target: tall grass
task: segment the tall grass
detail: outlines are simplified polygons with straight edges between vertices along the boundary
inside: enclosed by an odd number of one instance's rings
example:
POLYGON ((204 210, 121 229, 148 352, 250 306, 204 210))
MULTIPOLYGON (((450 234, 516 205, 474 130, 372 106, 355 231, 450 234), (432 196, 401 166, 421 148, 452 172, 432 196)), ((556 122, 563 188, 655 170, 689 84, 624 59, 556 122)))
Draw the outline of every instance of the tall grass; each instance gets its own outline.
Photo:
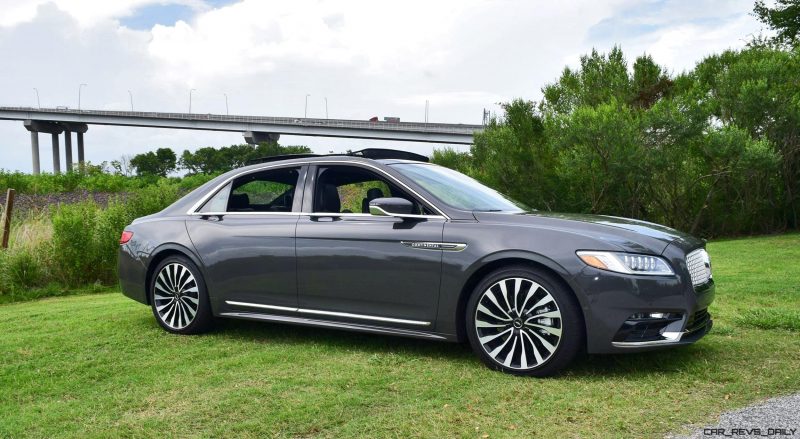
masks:
POLYGON ((114 285, 117 279, 116 266, 119 236, 123 228, 136 218, 158 212, 179 198, 180 194, 185 191, 181 186, 165 179, 155 184, 112 197, 104 208, 90 200, 56 206, 36 212, 26 213, 13 224, 9 250, 0 251, 0 294, 32 294, 38 297, 42 295, 37 289, 47 289, 54 290, 92 285, 114 285))

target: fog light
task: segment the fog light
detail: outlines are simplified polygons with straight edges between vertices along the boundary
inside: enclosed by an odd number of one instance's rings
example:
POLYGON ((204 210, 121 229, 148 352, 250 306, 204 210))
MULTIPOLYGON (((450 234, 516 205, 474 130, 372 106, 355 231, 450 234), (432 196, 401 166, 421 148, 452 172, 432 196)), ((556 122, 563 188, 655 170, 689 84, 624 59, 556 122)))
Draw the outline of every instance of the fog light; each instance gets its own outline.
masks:
POLYGON ((648 313, 636 313, 631 316, 629 320, 637 320, 658 319, 669 318, 671 314, 662 312, 650 312, 648 313))

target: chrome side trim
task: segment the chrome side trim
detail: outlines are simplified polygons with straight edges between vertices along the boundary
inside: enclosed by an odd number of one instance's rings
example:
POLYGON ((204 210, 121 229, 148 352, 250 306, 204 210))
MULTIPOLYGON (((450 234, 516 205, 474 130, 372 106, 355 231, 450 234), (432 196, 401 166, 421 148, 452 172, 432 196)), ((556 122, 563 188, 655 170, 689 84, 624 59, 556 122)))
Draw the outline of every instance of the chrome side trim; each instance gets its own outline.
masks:
POLYGON ((417 249, 432 250, 453 251, 457 252, 462 251, 467 247, 466 243, 433 242, 413 241, 401 241, 401 244, 407 247, 417 249))
POLYGON ((238 306, 257 308, 275 310, 291 312, 296 312, 298 308, 280 306, 259 304, 226 300, 225 303, 229 305, 238 306))
POLYGON ((229 305, 265 309, 276 310, 288 312, 295 312, 307 314, 322 315, 367 320, 377 321, 410 325, 425 326, 430 326, 431 322, 402 319, 378 316, 339 312, 290 307, 278 306, 226 300, 225 303, 229 305))
POLYGON ((442 341, 449 340, 446 336, 420 331, 362 324, 322 320, 300 317, 243 312, 227 312, 219 314, 222 317, 229 317, 243 319, 284 323, 297 324, 307 326, 322 327, 380 334, 394 335, 442 341))
MULTIPOLYGON (((388 179, 396 183, 424 202, 438 212, 440 216, 446 219, 450 219, 446 214, 433 203, 412 189, 403 182, 376 166, 362 161, 347 160, 339 161, 320 160, 318 161, 311 161, 280 163, 266 164, 262 166, 238 173, 227 178, 207 193, 199 200, 187 211, 186 215, 208 215, 208 213, 196 212, 202 206, 221 189, 228 183, 234 179, 244 175, 268 169, 275 168, 316 164, 352 164, 367 167, 372 169, 388 179)), ((302 214, 309 214, 307 211, 302 214)), ((292 212, 298 214, 301 212, 292 212)))
POLYGON ((301 313, 319 315, 324 315, 348 318, 369 320, 386 322, 422 326, 430 326, 431 322, 410 320, 385 317, 365 315, 349 313, 306 309, 301 308, 296 311, 301 313))

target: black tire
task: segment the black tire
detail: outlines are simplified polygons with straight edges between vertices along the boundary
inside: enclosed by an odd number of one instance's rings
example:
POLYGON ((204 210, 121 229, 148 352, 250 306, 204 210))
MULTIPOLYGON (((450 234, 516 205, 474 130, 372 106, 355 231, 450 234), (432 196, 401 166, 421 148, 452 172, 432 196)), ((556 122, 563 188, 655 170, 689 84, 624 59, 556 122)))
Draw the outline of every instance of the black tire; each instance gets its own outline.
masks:
POLYGON ((543 377, 554 375, 566 368, 584 348, 585 340, 583 317, 576 299, 571 291, 549 273, 526 266, 510 266, 496 270, 485 277, 476 287, 467 303, 465 320, 468 339, 473 350, 489 368, 516 375, 543 377))
POLYGON ((203 333, 212 329, 214 321, 205 284, 199 269, 188 257, 176 255, 167 257, 158 264, 153 272, 148 291, 152 311, 159 325, 165 330, 171 333, 188 335, 203 333))

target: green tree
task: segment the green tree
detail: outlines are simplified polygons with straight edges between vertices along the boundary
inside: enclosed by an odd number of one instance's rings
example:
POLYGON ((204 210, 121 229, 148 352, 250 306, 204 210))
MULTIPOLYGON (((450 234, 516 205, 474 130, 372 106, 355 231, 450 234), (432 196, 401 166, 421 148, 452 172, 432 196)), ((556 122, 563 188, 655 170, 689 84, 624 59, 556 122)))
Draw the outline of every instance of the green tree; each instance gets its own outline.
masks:
POLYGON ((776 35, 769 40, 777 45, 790 46, 796 46, 800 40, 800 0, 776 0, 773 8, 767 6, 763 0, 759 0, 755 2, 754 11, 754 16, 760 21, 776 32, 776 35))
POLYGON ((191 174, 219 174, 235 168, 244 166, 250 162, 261 158, 279 155, 311 153, 310 149, 305 146, 282 146, 274 142, 267 142, 256 145, 245 144, 233 145, 219 148, 207 147, 200 148, 194 152, 186 150, 181 154, 180 165, 191 174))
POLYGON ((130 163, 131 167, 135 168, 137 175, 143 176, 150 175, 161 176, 165 177, 170 173, 177 169, 177 158, 175 153, 169 148, 160 148, 153 152, 149 152, 137 155, 130 159, 130 163))
POLYGON ((468 174, 472 173, 472 156, 467 152, 462 152, 450 147, 445 147, 440 149, 434 149, 431 158, 431 162, 443 166, 468 174))

